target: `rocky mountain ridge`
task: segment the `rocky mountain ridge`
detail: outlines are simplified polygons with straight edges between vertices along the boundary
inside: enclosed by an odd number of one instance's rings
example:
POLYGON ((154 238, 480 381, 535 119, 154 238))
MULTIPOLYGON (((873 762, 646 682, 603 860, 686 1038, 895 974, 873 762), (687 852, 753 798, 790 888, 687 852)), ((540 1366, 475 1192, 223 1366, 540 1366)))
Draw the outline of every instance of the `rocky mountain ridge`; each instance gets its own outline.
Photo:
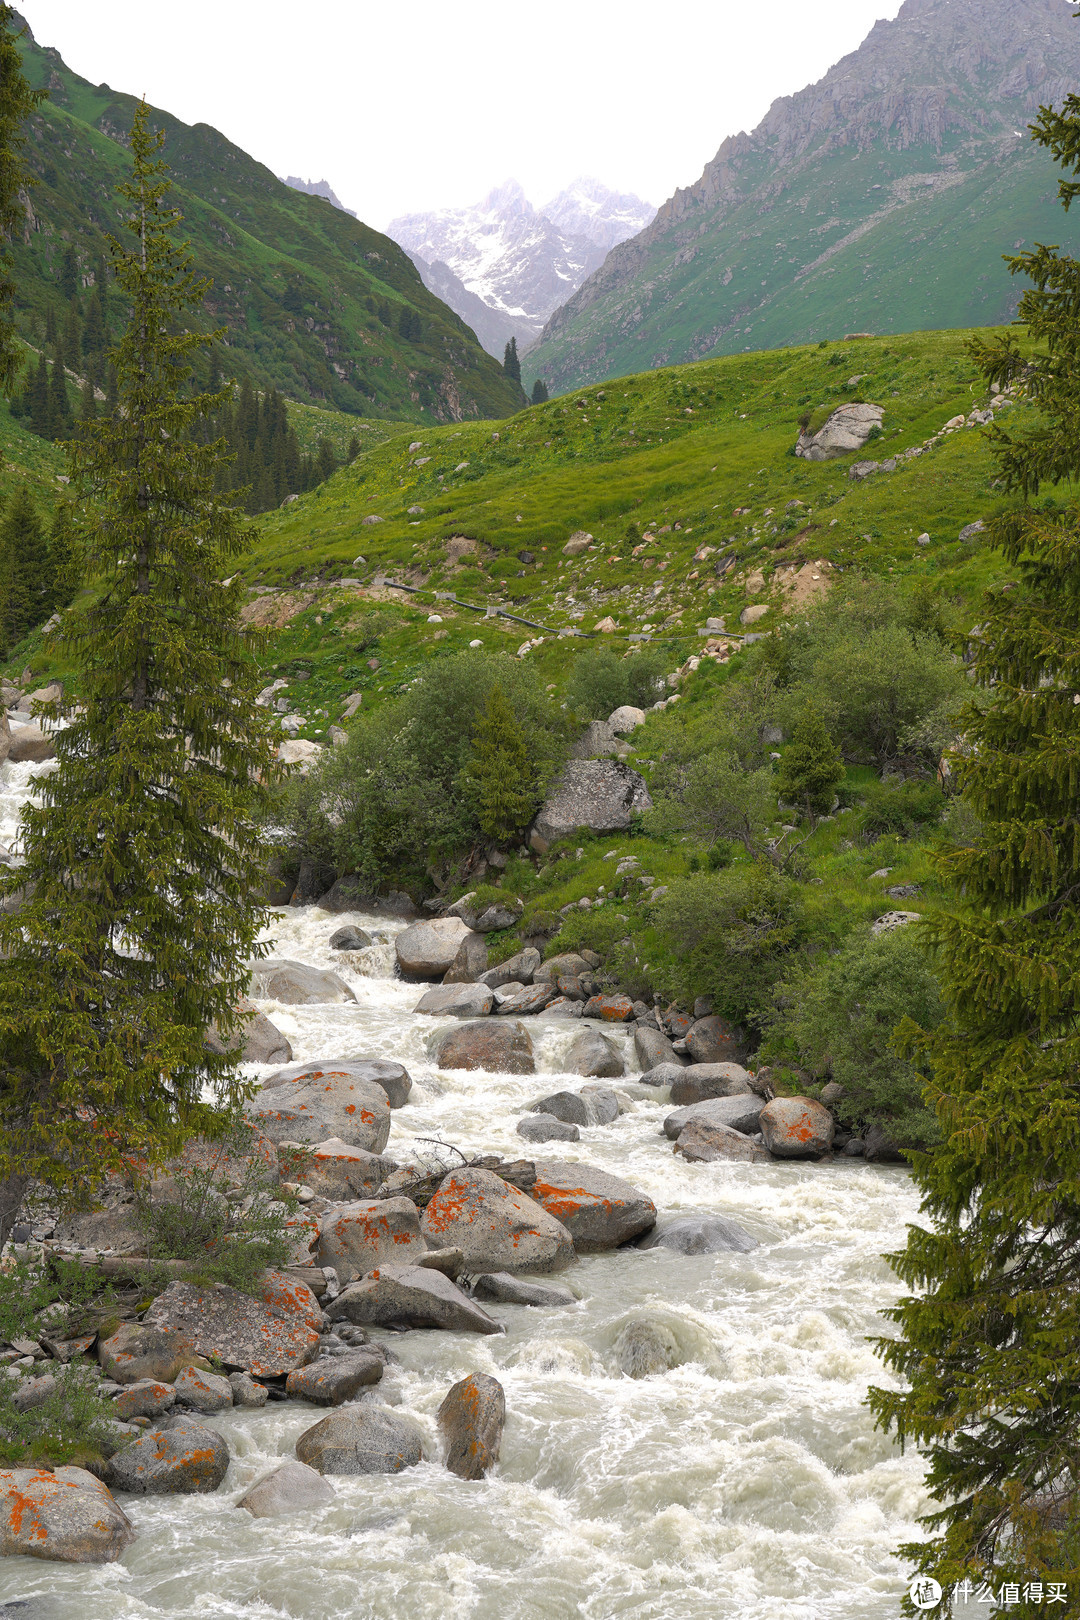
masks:
POLYGON ((355 219, 358 217, 355 211, 347 208, 337 196, 326 179, 316 181, 304 180, 296 176, 283 177, 283 183, 291 189, 313 196, 319 196, 330 202, 333 207, 355 219))

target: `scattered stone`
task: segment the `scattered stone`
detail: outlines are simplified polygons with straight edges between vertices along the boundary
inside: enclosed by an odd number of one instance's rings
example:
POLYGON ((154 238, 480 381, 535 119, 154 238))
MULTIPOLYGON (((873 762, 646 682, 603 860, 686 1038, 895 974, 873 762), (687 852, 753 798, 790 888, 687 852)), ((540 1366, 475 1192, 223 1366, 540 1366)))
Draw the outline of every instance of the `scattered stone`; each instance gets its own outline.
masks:
POLYGON ((473 933, 462 939, 453 962, 444 977, 444 984, 450 985, 458 983, 476 984, 487 969, 488 955, 487 943, 482 934, 473 933))
POLYGON ((750 1252, 759 1244, 735 1222, 724 1216, 701 1215, 681 1217, 662 1228, 655 1229, 638 1242, 638 1247, 645 1250, 661 1247, 683 1255, 708 1254, 720 1252, 750 1252))
POLYGON ((149 1380, 171 1384, 180 1370, 196 1352, 196 1344, 189 1332, 178 1323, 150 1322, 144 1319, 143 1323, 122 1323, 111 1336, 98 1342, 98 1360, 105 1377, 120 1385, 131 1385, 149 1380))
POLYGON ((84 1564, 113 1563, 135 1538, 136 1531, 104 1482, 80 1467, 60 1466, 53 1471, 43 1468, 0 1469, 0 1556, 27 1556, 44 1560, 84 1564))
POLYGON ((105 1466, 106 1483, 113 1489, 144 1495, 209 1494, 223 1483, 231 1457, 225 1439, 215 1430, 192 1421, 180 1424, 171 1419, 168 1428, 161 1426, 149 1430, 114 1454, 105 1466))
POLYGON ((518 982, 524 985, 530 984, 541 963, 540 952, 533 947, 528 947, 506 961, 480 974, 477 981, 493 990, 513 982, 518 982))
POLYGON ((236 1507, 244 1509, 256 1518, 264 1518, 323 1506, 336 1498, 336 1494, 316 1470, 297 1460, 285 1463, 253 1485, 236 1503, 236 1507))
POLYGON ((378 1081, 369 1077, 365 1063, 301 1066, 277 1072, 244 1107, 244 1112, 274 1142, 297 1141, 314 1145, 334 1137, 378 1155, 385 1147, 390 1131, 390 1110, 386 1091, 378 1081))
POLYGON ((873 922, 870 929, 871 935, 875 937, 881 934, 917 921, 921 921, 921 914, 909 911, 892 911, 882 915, 873 922))
POLYGON ((416 923, 399 933, 395 940, 395 952, 401 978, 412 981, 440 981, 453 964, 465 936, 472 931, 458 917, 446 917, 416 923))
POLYGON ((701 1121, 690 1121, 680 1134, 675 1145, 675 1151, 690 1162, 714 1162, 723 1158, 752 1162, 766 1162, 770 1156, 746 1135, 724 1124, 701 1121))
POLYGON ((229 1374, 229 1381, 233 1394, 233 1407, 252 1408, 260 1408, 266 1405, 268 1400, 268 1391, 266 1386, 253 1379, 246 1371, 236 1371, 229 1374))
POLYGON ((175 1281, 153 1301, 142 1325, 182 1335, 200 1356, 264 1377, 280 1376, 310 1361, 317 1354, 322 1313, 313 1292, 302 1283, 285 1278, 280 1272, 268 1272, 258 1298, 224 1285, 210 1287, 175 1281))
POLYGON ((405 1264, 411 1263, 413 1250, 423 1252, 427 1246, 421 1234, 417 1207, 409 1198, 398 1197, 361 1201, 331 1207, 320 1218, 317 1257, 319 1266, 333 1266, 342 1284, 369 1273, 384 1261, 396 1259, 405 1264))
POLYGON ((177 1392, 172 1384, 150 1379, 143 1379, 122 1389, 114 1399, 114 1407, 117 1418, 125 1422, 136 1416, 152 1418, 159 1416, 173 1406, 176 1400, 177 1392))
POLYGON ((958 538, 961 542, 965 542, 974 538, 985 531, 986 526, 984 520, 978 520, 967 525, 960 530, 958 538))
POLYGON ((621 1056, 613 1043, 598 1031, 584 1028, 575 1038, 569 1050, 562 1060, 564 1072, 599 1078, 616 1078, 624 1075, 625 1067, 621 1056))
POLYGON ((530 1281, 507 1272, 479 1274, 473 1287, 474 1297, 490 1301, 539 1307, 559 1307, 576 1304, 576 1296, 565 1286, 548 1281, 542 1283, 530 1281))
POLYGON ((464 1479, 480 1479, 497 1462, 506 1413, 505 1395, 502 1386, 495 1378, 483 1373, 474 1373, 453 1385, 438 1410, 437 1421, 448 1441, 447 1470, 464 1479))
POLYGON ((775 1157, 786 1158, 818 1157, 830 1151, 835 1128, 833 1118, 828 1109, 814 1099, 806 1097, 775 1097, 762 1111, 759 1117, 759 1127, 766 1147, 775 1157))
POLYGON ((511 1016, 534 1015, 545 1009, 555 997, 556 991, 549 982, 537 982, 532 985, 524 987, 499 1005, 497 1011, 499 1016, 511 1016))
POLYGON ((795 447, 795 455, 814 461, 833 459, 860 449, 867 442, 873 429, 880 426, 885 412, 880 406, 858 402, 852 402, 838 407, 814 435, 801 431, 795 447))
MULTIPOLYGON (((415 1007, 414 1012, 435 1016, 439 1015, 469 1019, 483 1017, 491 1013, 494 999, 492 991, 483 985, 472 983, 452 983, 435 986, 425 993, 415 1007)), ((527 994, 536 994, 530 990, 527 994)))
POLYGON ((468 894, 448 908, 446 915, 459 917, 471 930, 484 934, 512 927, 520 918, 524 909, 524 902, 519 898, 512 901, 497 901, 479 908, 474 904, 473 895, 468 894))
POLYGON ((304 1177, 316 1194, 335 1202, 343 1202, 371 1196, 398 1167, 396 1161, 388 1157, 370 1153, 334 1138, 313 1146, 304 1161, 304 1177))
POLYGON ((233 1391, 228 1379, 189 1365, 181 1370, 174 1383, 176 1400, 206 1415, 231 1408, 233 1404, 233 1391))
POLYGON ((543 1273, 561 1269, 574 1258, 574 1244, 564 1225, 532 1199, 488 1169, 463 1168, 444 1177, 421 1217, 421 1229, 431 1248, 461 1247, 466 1271, 531 1271, 543 1273))
POLYGON ((286 1383, 286 1394, 291 1398, 304 1399, 317 1404, 338 1406, 351 1399, 362 1389, 378 1383, 383 1376, 384 1358, 374 1349, 358 1348, 345 1355, 324 1356, 289 1374, 286 1383))
POLYGON ((372 943, 372 938, 364 931, 351 926, 347 926, 338 930, 329 937, 329 949, 344 951, 354 951, 369 947, 372 943))
POLYGON ((502 1332, 503 1328, 442 1272, 427 1266, 383 1265, 368 1276, 349 1285, 329 1306, 326 1313, 329 1320, 335 1322, 344 1320, 357 1325, 381 1324, 414 1328, 439 1328, 454 1331, 469 1331, 489 1335, 502 1332))
POLYGON ((597 1018, 607 1022, 626 1022, 634 1017, 634 1007, 630 997, 623 995, 597 995, 590 998, 585 1004, 582 1015, 587 1018, 597 1018))
POLYGON ((748 1072, 736 1063, 720 1062, 704 1064, 691 1064, 671 1079, 671 1101, 679 1107, 715 1098, 749 1094, 751 1090, 748 1072))
POLYGON ((518 1121, 515 1131, 528 1142, 539 1143, 552 1140, 580 1141, 580 1132, 576 1124, 566 1122, 550 1114, 541 1112, 527 1115, 518 1121))
POLYGON ((15 1389, 11 1402, 17 1412, 26 1412, 45 1404, 56 1392, 59 1387, 57 1377, 50 1373, 46 1373, 40 1376, 32 1377, 22 1376, 15 1389))
POLYGON ((554 843, 573 834, 580 828, 595 832, 621 831, 630 826, 632 816, 653 806, 644 778, 621 762, 606 760, 573 760, 568 763, 535 819, 529 837, 530 846, 542 854, 554 843))
POLYGON ((631 705, 622 705, 614 710, 606 722, 613 732, 617 734, 624 734, 629 732, 644 723, 646 718, 645 711, 631 705))
POLYGON ((440 1040, 436 1055, 437 1067, 444 1069, 481 1070, 494 1073, 531 1074, 536 1073, 532 1043, 525 1027, 518 1022, 492 1022, 472 1022, 450 1031, 440 1040))
POLYGON ((573 556, 581 553, 593 542, 593 535, 581 530, 574 532, 562 548, 564 554, 573 556))
POLYGON ((744 1051, 744 1037, 742 1031, 718 1015, 710 1015, 701 1018, 692 1024, 685 1037, 688 1053, 694 1064, 739 1063, 744 1051))
POLYGON ((322 1475, 351 1476, 399 1472, 420 1462, 422 1454, 421 1433, 411 1421, 380 1406, 366 1402, 337 1409, 300 1436, 296 1444, 296 1457, 322 1475))
POLYGON ((643 1071, 647 1072, 660 1064, 672 1064, 681 1068, 686 1065, 686 1058, 676 1054, 669 1038, 657 1029, 643 1027, 639 1024, 634 1033, 635 1053, 643 1071))
POLYGON ((536 1202, 568 1231, 577 1253, 591 1253, 618 1247, 652 1227, 656 1220, 656 1209, 651 1199, 628 1182, 589 1165, 556 1160, 538 1161, 535 1166, 536 1180, 533 1192, 536 1202))
POLYGON ((336 1004, 355 1002, 356 998, 349 986, 334 972, 315 968, 303 963, 287 959, 268 959, 249 963, 253 993, 260 998, 296 1005, 323 1004, 336 1004))
POLYGON ((765 1100, 751 1093, 709 1099, 677 1109, 663 1121, 663 1133, 669 1140, 676 1140, 690 1123, 719 1124, 748 1135, 757 1132, 760 1113, 765 1106, 765 1100))
POLYGON ((616 1340, 615 1351, 619 1366, 626 1376, 638 1379, 667 1372, 681 1361, 681 1353, 673 1333, 665 1325, 647 1321, 637 1321, 627 1325, 616 1340))

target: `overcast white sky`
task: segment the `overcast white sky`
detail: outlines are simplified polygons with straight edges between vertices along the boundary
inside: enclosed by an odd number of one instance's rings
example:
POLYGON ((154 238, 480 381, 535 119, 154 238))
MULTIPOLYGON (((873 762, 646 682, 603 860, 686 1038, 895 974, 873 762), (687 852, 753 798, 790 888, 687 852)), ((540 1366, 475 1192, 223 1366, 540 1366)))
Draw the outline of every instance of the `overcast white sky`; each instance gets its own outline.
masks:
POLYGON ((89 80, 138 94, 190 122, 209 122, 279 174, 329 180, 343 202, 378 229, 400 213, 473 203, 506 177, 518 178, 533 202, 542 203, 581 173, 660 203, 677 187, 694 181, 726 135, 755 126, 775 98, 799 90, 860 43, 878 17, 895 18, 902 0, 579 0, 516 3, 512 0, 415 0, 395 5, 382 0, 223 0, 179 6, 159 0, 15 0, 41 44, 56 46, 70 66, 89 80))

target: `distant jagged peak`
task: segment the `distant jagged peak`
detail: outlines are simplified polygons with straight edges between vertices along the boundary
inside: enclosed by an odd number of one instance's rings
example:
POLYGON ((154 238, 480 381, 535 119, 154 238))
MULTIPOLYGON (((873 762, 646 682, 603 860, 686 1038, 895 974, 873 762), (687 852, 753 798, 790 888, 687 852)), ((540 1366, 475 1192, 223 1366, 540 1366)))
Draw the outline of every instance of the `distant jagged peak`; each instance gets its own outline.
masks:
POLYGON ((478 206, 480 211, 510 216, 533 217, 536 211, 530 203, 522 186, 516 179, 508 178, 502 184, 492 188, 478 206))
POLYGON ((295 176, 286 176, 283 181, 289 188, 306 194, 320 197, 330 202, 332 206, 354 218, 358 217, 354 211, 347 208, 336 195, 326 179, 316 181, 304 180, 295 176))
POLYGON ((633 193, 617 192, 593 176, 579 176, 540 209, 539 213, 569 235, 583 236, 605 251, 645 228, 655 216, 656 208, 633 193))

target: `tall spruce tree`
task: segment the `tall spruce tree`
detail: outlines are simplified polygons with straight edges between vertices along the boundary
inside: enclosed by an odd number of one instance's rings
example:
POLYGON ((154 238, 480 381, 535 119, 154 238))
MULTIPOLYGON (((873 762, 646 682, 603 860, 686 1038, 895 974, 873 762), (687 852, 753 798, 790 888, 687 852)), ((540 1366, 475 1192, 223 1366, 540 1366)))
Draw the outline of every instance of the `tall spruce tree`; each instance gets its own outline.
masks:
POLYGON ((11 315, 15 290, 10 243, 25 217, 20 192, 31 183, 22 155, 26 140, 24 131, 27 118, 45 97, 45 92, 32 90, 24 74, 17 41, 23 31, 17 24, 16 14, 10 4, 0 3, 0 236, 4 244, 0 256, 0 388, 11 394, 23 365, 11 315))
POLYGON ((251 538, 240 513, 213 495, 219 444, 200 444, 199 426, 224 400, 189 391, 192 361, 209 339, 189 329, 206 291, 176 235, 179 217, 146 105, 139 105, 131 134, 132 179, 121 187, 129 241, 112 245, 116 284, 131 313, 114 355, 120 408, 112 418, 85 425, 69 451, 74 487, 80 501, 80 542, 98 591, 66 616, 63 645, 77 664, 81 707, 57 735, 57 765, 23 820, 24 868, 0 882, 0 895, 24 901, 0 915, 0 1177, 0 1242, 29 1177, 69 1193, 108 1170, 159 1159, 192 1132, 217 1130, 244 1093, 234 1054, 212 1054, 203 1039, 213 1022, 226 1044, 241 1026, 238 1006, 265 913, 255 898, 262 873, 257 818, 275 771, 273 743, 255 696, 258 680, 239 618, 241 594, 234 563, 251 538))
POLYGON ((531 394, 531 404, 538 404, 547 402, 549 398, 549 392, 547 386, 541 378, 536 378, 534 382, 531 394))
MULTIPOLYGON (((940 867, 958 901, 932 928, 950 1018, 931 1036, 908 1030, 909 1047, 927 1063, 944 1142, 932 1157, 913 1158, 927 1226, 914 1226, 893 1267, 913 1292, 892 1311, 900 1333, 879 1350, 907 1388, 871 1391, 879 1423, 924 1449, 935 1510, 925 1517, 926 1538, 901 1550, 946 1589, 938 1614, 953 1614, 954 1582, 1026 1585, 1069 1572, 1074 1613, 1080 1548, 1080 619, 1080 509, 1040 511, 1027 503, 1043 483, 1080 478, 1079 261, 1042 246, 1009 262, 1035 282, 1021 300, 1018 318, 1040 346, 1029 364, 1012 338, 971 346, 986 379, 1000 386, 1023 372, 1022 389, 1041 406, 1035 425, 1021 432, 993 429, 1004 485, 1025 499, 990 525, 991 541, 1017 575, 986 594, 970 670, 989 696, 962 717, 966 744, 956 763, 962 790, 982 826, 977 838, 941 854, 940 867)), ((1032 130, 1067 172, 1080 173, 1080 98, 1071 95, 1060 113, 1044 110, 1032 130)), ((1080 186, 1064 180, 1060 194, 1067 208, 1080 186)), ((1044 1612, 1021 1601, 1017 1614, 1044 1612)))
POLYGON ((811 820, 831 811, 836 789, 845 774, 843 757, 818 710, 809 704, 793 728, 792 739, 781 760, 777 785, 782 798, 795 804, 811 820))
POLYGON ((53 589, 47 543, 42 522, 26 486, 20 484, 0 519, 0 612, 4 643, 9 648, 23 638, 29 630, 45 620, 51 610, 53 589))
POLYGON ((505 843, 518 837, 535 812, 537 775, 525 734, 500 686, 496 684, 492 688, 473 736, 473 751, 466 770, 477 794, 477 820, 482 831, 495 843, 505 843))
POLYGON ((512 336, 505 346, 504 353, 503 367, 505 372, 511 379, 520 383, 521 375, 520 360, 517 349, 516 336, 512 336))

